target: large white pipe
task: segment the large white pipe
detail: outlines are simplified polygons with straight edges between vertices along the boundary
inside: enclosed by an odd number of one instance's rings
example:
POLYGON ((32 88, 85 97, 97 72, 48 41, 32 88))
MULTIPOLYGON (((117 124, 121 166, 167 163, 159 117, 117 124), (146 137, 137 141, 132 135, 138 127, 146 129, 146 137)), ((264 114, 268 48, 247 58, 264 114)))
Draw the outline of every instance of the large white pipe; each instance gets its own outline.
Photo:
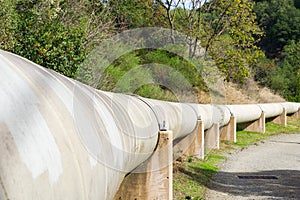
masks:
POLYGON ((211 128, 214 123, 217 123, 221 126, 223 126, 229 123, 230 118, 231 114, 229 109, 226 106, 222 105, 211 105, 205 104, 207 105, 197 104, 187 104, 190 105, 196 111, 198 118, 202 120, 204 125, 204 129, 206 130, 210 128, 211 128))
POLYGON ((300 104, 292 103, 253 105, 204 105, 177 103, 173 103, 114 93, 99 91, 47 69, 41 67, 21 57, 0 50, 0 183, 0 199, 112 199, 125 175, 151 156, 157 144, 159 129, 168 129, 173 131, 175 139, 179 139, 191 133, 195 129, 198 118, 203 121, 205 130, 209 128, 216 122, 222 127, 228 123, 231 115, 236 116, 239 123, 257 120, 261 115, 262 111, 266 112, 267 117, 273 117, 280 114, 284 108, 289 113, 293 113, 299 110, 300 104))
POLYGON ((265 114, 265 117, 268 118, 269 118, 281 115, 284 109, 282 105, 277 103, 269 103, 267 104, 258 104, 258 105, 265 114))
POLYGON ((214 123, 219 123, 220 127, 221 127, 229 123, 231 114, 230 110, 224 105, 214 105, 213 108, 213 119, 214 123))
POLYGON ((173 132, 173 138, 176 139, 181 138, 187 135, 192 132, 196 128, 197 118, 197 114, 193 108, 187 104, 170 102, 156 100, 139 97, 139 98, 147 104, 152 109, 156 116, 161 129, 170 130, 174 131, 173 132))
POLYGON ((295 113, 296 112, 300 109, 300 103, 284 102, 286 103, 281 103, 281 104, 284 108, 286 110, 287 114, 295 113))
POLYGON ((206 130, 213 126, 213 122, 213 106, 208 104, 204 105, 200 104, 187 104, 189 105, 194 109, 197 114, 197 118, 202 120, 203 121, 204 129, 206 130))
POLYGON ((259 119, 262 113, 262 109, 257 105, 253 104, 247 104, 243 105, 227 105, 227 106, 232 114, 235 116, 236 116, 237 123, 240 123, 252 121, 259 119))
POLYGON ((0 189, 1 199, 112 199, 125 175, 149 157, 152 153, 157 143, 158 126, 155 115, 149 107, 137 98, 125 95, 101 92, 36 65, 30 61, 0 50, 0 170, 1 184, 0 189))

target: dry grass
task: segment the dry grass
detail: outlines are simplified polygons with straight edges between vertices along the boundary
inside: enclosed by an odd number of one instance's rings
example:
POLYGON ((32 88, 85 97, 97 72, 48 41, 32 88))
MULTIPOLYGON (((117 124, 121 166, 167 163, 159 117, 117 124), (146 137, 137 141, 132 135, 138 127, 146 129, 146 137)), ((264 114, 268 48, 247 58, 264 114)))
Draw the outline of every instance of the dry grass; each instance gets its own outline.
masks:
MULTIPOLYGON (((259 87, 257 83, 251 79, 250 78, 247 82, 242 85, 235 84, 230 82, 224 82, 225 94, 223 94, 224 96, 225 102, 223 103, 230 104, 243 104, 262 103, 283 102, 285 102, 285 99, 278 95, 273 93, 270 89, 266 88, 259 87)), ((211 103, 211 98, 209 93, 197 90, 197 95, 198 93, 198 99, 199 103, 211 103)))

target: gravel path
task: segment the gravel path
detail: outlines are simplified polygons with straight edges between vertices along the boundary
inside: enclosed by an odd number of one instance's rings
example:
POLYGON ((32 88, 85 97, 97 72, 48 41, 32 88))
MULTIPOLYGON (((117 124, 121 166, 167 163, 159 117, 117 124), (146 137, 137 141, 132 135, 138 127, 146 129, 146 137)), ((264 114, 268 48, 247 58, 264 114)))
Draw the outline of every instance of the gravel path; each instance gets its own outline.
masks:
POLYGON ((215 176, 215 180, 212 184, 206 196, 206 200, 230 200, 259 199, 300 199, 300 134, 293 134, 291 135, 281 135, 270 138, 256 146, 251 146, 244 150, 230 155, 227 161, 223 164, 219 173, 215 176))

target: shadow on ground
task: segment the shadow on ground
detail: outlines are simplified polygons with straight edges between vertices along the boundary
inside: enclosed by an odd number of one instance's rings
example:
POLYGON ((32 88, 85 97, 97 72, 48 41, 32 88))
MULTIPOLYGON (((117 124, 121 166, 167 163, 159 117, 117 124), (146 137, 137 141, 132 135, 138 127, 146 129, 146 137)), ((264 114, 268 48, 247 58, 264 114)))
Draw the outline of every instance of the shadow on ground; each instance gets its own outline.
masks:
MULTIPOLYGON (((214 176, 214 180, 206 186, 210 189, 219 192, 226 193, 233 196, 249 197, 253 198, 258 197, 274 198, 291 199, 300 199, 300 171, 296 170, 275 170, 273 171, 265 171, 249 173, 236 173, 224 172, 220 171, 214 176)), ((191 178, 200 183, 203 184, 203 181, 199 180, 199 175, 187 173, 191 178)), ((196 173, 198 169, 195 168, 194 170, 196 173)))

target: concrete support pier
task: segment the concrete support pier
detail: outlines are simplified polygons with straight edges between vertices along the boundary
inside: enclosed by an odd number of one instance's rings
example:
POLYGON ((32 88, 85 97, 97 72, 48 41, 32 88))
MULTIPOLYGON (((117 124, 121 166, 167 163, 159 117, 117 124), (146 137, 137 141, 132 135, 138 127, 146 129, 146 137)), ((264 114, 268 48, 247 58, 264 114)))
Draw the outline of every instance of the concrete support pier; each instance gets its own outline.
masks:
POLYGON ((295 113, 290 116, 297 118, 300 118, 300 109, 295 113))
POLYGON ((219 149, 220 137, 220 132, 219 125, 218 123, 214 123, 212 127, 206 130, 204 134, 204 138, 205 154, 209 153, 211 150, 215 149, 219 149))
POLYGON ((231 141, 235 143, 236 143, 236 135, 237 125, 236 118, 235 116, 231 116, 230 119, 229 123, 221 128, 221 137, 220 135, 221 140, 226 140, 231 141))
MULTIPOLYGON (((192 136, 192 138, 188 140, 183 142, 182 145, 188 145, 188 149, 187 149, 186 153, 183 154, 186 156, 193 156, 200 159, 204 159, 204 128, 203 123, 200 119, 199 121, 198 119, 197 124, 195 131, 191 134, 186 137, 188 137, 192 136)), ((187 139, 182 139, 185 140, 187 139)))
POLYGON ((259 119, 256 120, 252 122, 246 123, 245 122, 245 126, 244 130, 247 131, 263 133, 265 133, 265 125, 266 121, 265 118, 265 114, 263 111, 259 119))
POLYGON ((271 121, 278 124, 285 126, 287 126, 287 113, 285 109, 284 108, 282 114, 272 119, 271 121))
POLYGON ((160 199, 171 200, 173 199, 172 192, 172 175, 173 171, 172 154, 172 146, 173 136, 172 131, 159 131, 159 139, 158 143, 157 148, 153 154, 148 160, 143 163, 132 172, 125 177, 119 189, 114 198, 114 200, 125 200, 129 199, 136 200, 147 200, 160 199))

